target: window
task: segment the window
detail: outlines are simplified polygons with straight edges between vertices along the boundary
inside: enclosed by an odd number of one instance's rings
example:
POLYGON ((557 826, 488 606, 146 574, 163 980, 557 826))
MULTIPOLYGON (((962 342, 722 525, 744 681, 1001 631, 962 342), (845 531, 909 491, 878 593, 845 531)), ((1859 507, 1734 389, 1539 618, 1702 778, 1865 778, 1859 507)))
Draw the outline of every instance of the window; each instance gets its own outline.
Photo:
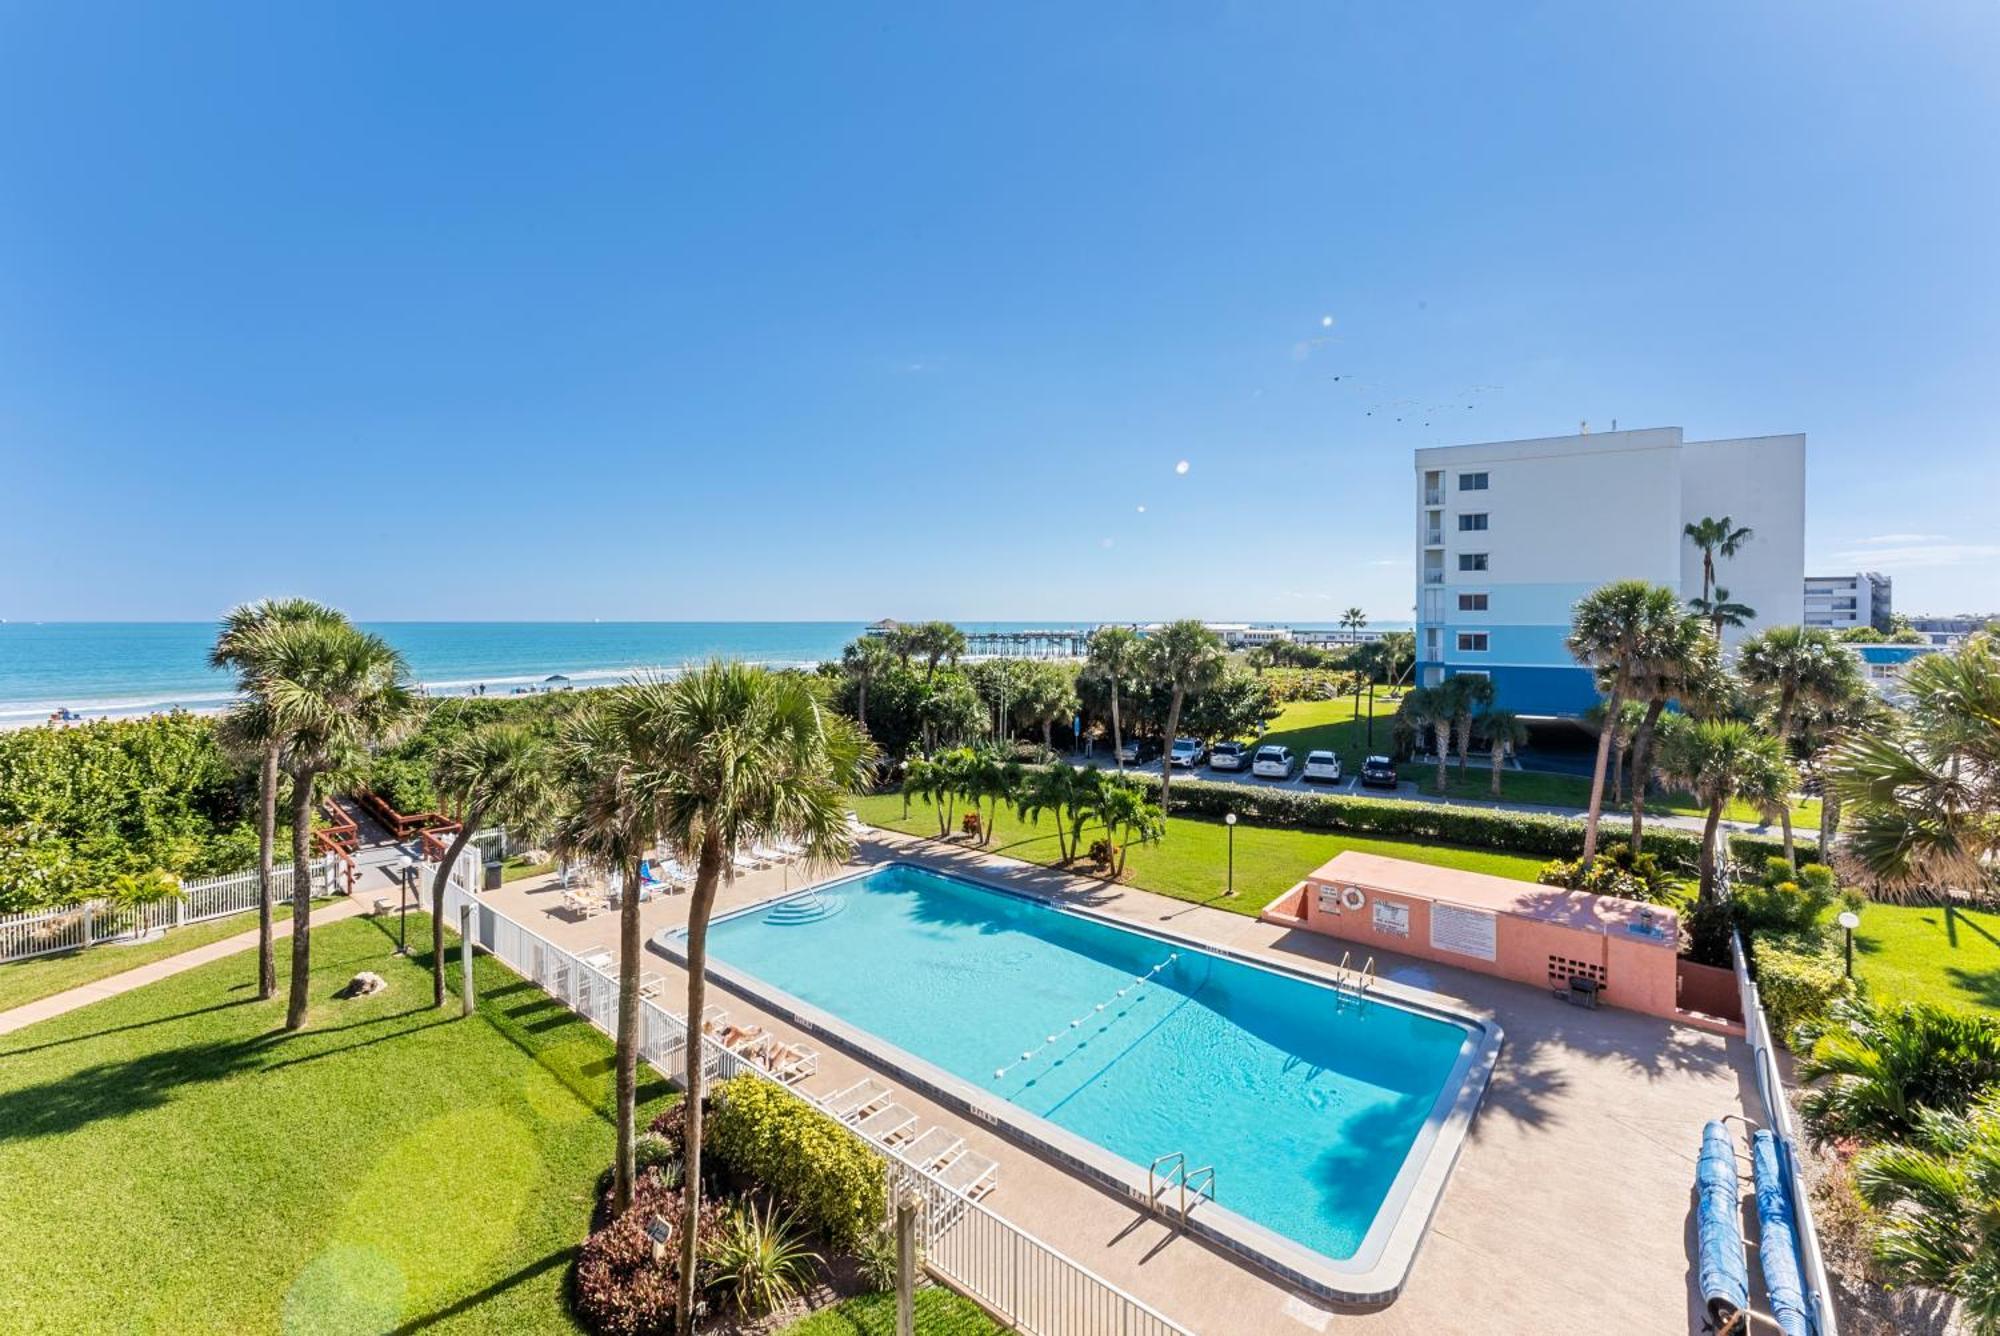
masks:
POLYGON ((1458 516, 1458 528, 1461 532, 1484 531, 1488 529, 1488 513, 1480 512, 1476 513, 1463 513, 1458 516))
POLYGON ((1458 557, 1458 569, 1462 572, 1484 572, 1488 570, 1488 554, 1483 552, 1477 553, 1460 553, 1458 557))
POLYGON ((1488 671, 1460 668, 1454 670, 1453 677, 1473 678, 1490 681, 1491 676, 1488 671))
POLYGON ((1484 612, 1489 610, 1489 595, 1485 593, 1460 593, 1457 597, 1458 610, 1462 612, 1484 612))
POLYGON ((1457 648, 1460 652, 1475 653, 1487 652, 1489 645, 1489 634, 1485 632, 1458 632, 1457 637, 1457 648))
POLYGON ((1489 474, 1483 470, 1478 472, 1466 472, 1458 474, 1458 490, 1463 491, 1482 491, 1488 489, 1489 481, 1489 474))

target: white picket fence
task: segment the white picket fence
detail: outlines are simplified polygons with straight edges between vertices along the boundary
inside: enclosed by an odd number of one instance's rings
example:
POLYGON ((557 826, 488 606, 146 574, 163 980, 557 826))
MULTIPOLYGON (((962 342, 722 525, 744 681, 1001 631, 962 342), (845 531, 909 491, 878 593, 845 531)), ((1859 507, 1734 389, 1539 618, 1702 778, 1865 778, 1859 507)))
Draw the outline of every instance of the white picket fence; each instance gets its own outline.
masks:
MULTIPOLYGON (((891 1204, 912 1192, 921 1200, 920 1235, 926 1264, 955 1288, 969 1294, 1027 1336, 1194 1336, 1191 1332, 971 1198, 872 1143, 863 1142, 885 1164, 891 1204)), ((446 889, 447 923, 458 925, 463 907, 471 905, 472 943, 538 985, 608 1035, 616 1035, 618 979, 591 966, 464 890, 476 882, 478 866, 470 854, 463 856, 446 889)), ((689 1029, 683 1017, 649 1000, 641 1000, 641 1055, 669 1081, 684 1085, 689 1029)), ((745 1072, 778 1085, 775 1077, 702 1034, 700 1044, 704 1073, 720 1081, 745 1072)), ((812 1094, 786 1086, 796 1096, 818 1104, 812 1094)), ((431 879, 423 878, 427 901, 431 879)))
MULTIPOLYGON (((258 875, 253 871, 183 882, 180 897, 140 906, 115 907, 98 900, 46 910, 0 915, 0 963, 120 941, 129 941, 190 924, 255 910, 258 903, 258 875)), ((331 855, 309 866, 314 898, 326 895, 334 884, 335 860, 331 855)), ((274 868, 273 893, 276 900, 289 901, 294 888, 291 864, 274 868)))

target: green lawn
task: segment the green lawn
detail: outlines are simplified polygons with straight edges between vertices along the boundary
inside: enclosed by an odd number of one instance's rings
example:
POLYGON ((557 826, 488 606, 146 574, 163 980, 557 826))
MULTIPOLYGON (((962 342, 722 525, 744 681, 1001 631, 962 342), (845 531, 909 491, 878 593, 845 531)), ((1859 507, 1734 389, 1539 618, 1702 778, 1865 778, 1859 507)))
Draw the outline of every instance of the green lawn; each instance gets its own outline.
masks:
POLYGON ((178 1332, 574 1331, 562 1296, 571 1253, 586 1231, 595 1180, 612 1153, 610 1042, 493 960, 479 959, 480 1017, 465 1022, 429 1009, 424 957, 395 958, 390 936, 368 920, 346 920, 315 931, 312 1024, 297 1036, 280 1036, 283 999, 256 1003, 243 957, 232 957, 0 1038, 0 1311, 0 1331, 178 1332), (385 975, 391 987, 373 998, 337 1001, 331 992, 364 967, 385 975))
POLYGON ((1986 1010, 2000 1010, 2000 913, 1936 907, 1909 907, 1872 903, 1863 908, 1855 935, 1855 973, 1880 997, 1956 1004, 1986 1010))
MULTIPOLYGON (((815 1313, 783 1329, 778 1336, 893 1336, 895 1329, 895 1305, 893 1292, 854 1297, 815 1313)), ((989 1318, 977 1305, 948 1289, 935 1287, 919 1290, 914 1297, 915 1330, 922 1336, 994 1336, 1006 1330, 989 1318)))
MULTIPOLYGON (((1182 816, 1174 818, 1163 841, 1130 849, 1126 882, 1182 900, 1213 903, 1218 907, 1252 915, 1333 856, 1350 849, 1532 881, 1546 860, 1501 852, 1241 823, 1236 828, 1234 866, 1236 897, 1227 899, 1228 835, 1222 822, 1182 816)), ((1045 865, 1055 865, 1059 857, 1054 827, 1024 821, 1003 807, 986 851, 1045 865)), ((937 815, 926 801, 913 802, 905 820, 901 794, 863 796, 855 805, 861 818, 873 825, 928 836, 937 835, 937 815)), ((1083 843, 1087 850, 1096 827, 1087 827, 1083 843)))
MULTIPOLYGON (((257 929, 256 913, 234 915, 170 930, 158 938, 128 945, 106 944, 65 953, 0 964, 0 1012, 235 935, 257 929)), ((276 907, 275 917, 281 921, 290 916, 289 903, 276 907)), ((254 979, 254 955, 248 968, 254 979)))

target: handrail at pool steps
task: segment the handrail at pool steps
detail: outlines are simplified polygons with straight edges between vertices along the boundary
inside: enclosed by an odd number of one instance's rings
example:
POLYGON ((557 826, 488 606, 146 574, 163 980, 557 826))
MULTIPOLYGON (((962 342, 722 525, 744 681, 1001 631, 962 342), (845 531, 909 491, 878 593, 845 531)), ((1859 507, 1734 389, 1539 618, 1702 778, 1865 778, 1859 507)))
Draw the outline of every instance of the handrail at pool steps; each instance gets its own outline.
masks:
POLYGON ((1816 1336, 1839 1336, 1832 1295, 1817 1227, 1799 1169, 1797 1128, 1785 1092, 1768 1021, 1757 986, 1749 971, 1747 957, 1740 934, 1731 934, 1732 963, 1741 1000, 1745 1026, 1745 1042, 1750 1046, 1756 1085, 1765 1116, 1765 1125, 1776 1137, 1784 1183, 1791 1202, 1811 1317, 1816 1336))
MULTIPOLYGON (((1027 1336, 1197 1336, 1188 1329, 923 1169, 864 1137, 861 1141, 884 1166, 891 1212, 900 1198, 913 1193, 924 1204, 918 1219, 926 1269, 1027 1336)), ((475 945, 546 991, 607 1034, 615 1035, 618 979, 552 943, 466 888, 477 885, 474 857, 468 849, 447 881, 445 911, 454 923, 462 905, 471 905, 475 945)), ((684 1018, 648 999, 641 999, 641 1056, 667 1079, 683 1087, 690 1030, 684 1018)), ((722 1080, 746 1072, 824 1110, 821 1101, 701 1033, 702 1070, 722 1080)), ((421 880, 427 896, 431 877, 421 880)))

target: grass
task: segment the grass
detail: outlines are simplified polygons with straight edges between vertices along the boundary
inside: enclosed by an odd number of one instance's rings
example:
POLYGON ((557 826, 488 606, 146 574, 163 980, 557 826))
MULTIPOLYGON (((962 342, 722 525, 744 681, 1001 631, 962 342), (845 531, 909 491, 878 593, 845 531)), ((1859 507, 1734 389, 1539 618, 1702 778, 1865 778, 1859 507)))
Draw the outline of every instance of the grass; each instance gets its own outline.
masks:
MULTIPOLYGON (((1532 881, 1546 860, 1503 852, 1241 823, 1236 828, 1234 856, 1235 898, 1223 898, 1229 875, 1228 835, 1222 822, 1179 815, 1170 822, 1167 836, 1157 844, 1132 846, 1127 858, 1126 883, 1173 897, 1252 915, 1339 852, 1351 849, 1437 865, 1532 881)), ((987 851, 1053 867, 1060 859, 1053 827, 1025 821, 1004 808, 999 812, 987 851)), ((875 826, 935 837, 938 819, 928 801, 914 801, 906 820, 900 793, 866 796, 855 802, 859 816, 875 826)), ((1087 826, 1083 842, 1086 850, 1098 826, 1087 826)))
MULTIPOLYGON (((893 1336, 895 1329, 895 1299, 891 1291, 849 1299, 813 1314, 783 1329, 778 1336, 893 1336)), ((1005 1331, 972 1302, 947 1289, 935 1287, 919 1290, 914 1297, 915 1330, 925 1336, 987 1336, 1005 1331)))
MULTIPOLYGON (((294 1036, 278 1032, 284 999, 257 1003, 241 957, 231 957, 0 1038, 0 1317, 0 1331, 574 1331, 563 1295, 570 1256, 586 1231, 595 1180, 612 1154, 610 1041, 499 964, 482 957, 475 966, 480 1015, 469 1022, 430 1008, 426 957, 396 958, 389 935, 368 920, 345 920, 315 931, 310 1026, 294 1036), (374 997, 337 1001, 330 994, 361 968, 381 973, 391 986, 374 997)), ((655 1101, 665 1089, 650 1082, 641 1094, 655 1101)))
POLYGON ((1855 935, 1855 969, 1872 993, 1883 998, 1927 1001, 1986 1010, 2000 1010, 2000 913, 1951 908, 1872 903, 1863 908, 1855 935))
MULTIPOLYGON (((168 931, 158 938, 126 945, 107 944, 0 965, 0 1012, 218 941, 257 929, 255 912, 219 918, 168 931)), ((275 906, 274 921, 289 919, 290 907, 288 903, 275 906)), ((281 963, 288 948, 281 939, 278 945, 281 963)))
POLYGON ((557 866, 556 860, 531 861, 520 855, 511 855, 504 862, 502 868, 502 882, 505 883, 544 875, 555 870, 557 866))

